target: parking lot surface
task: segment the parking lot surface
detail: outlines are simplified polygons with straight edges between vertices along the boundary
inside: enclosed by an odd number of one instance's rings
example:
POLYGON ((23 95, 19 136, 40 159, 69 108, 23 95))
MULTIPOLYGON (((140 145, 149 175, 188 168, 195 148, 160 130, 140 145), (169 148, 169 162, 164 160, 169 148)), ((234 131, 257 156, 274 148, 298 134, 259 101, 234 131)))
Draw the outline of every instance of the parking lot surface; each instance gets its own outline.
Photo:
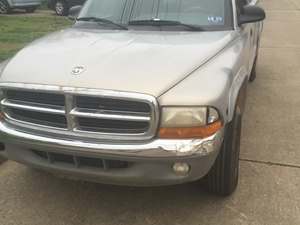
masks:
POLYGON ((266 22, 262 41, 258 66, 258 78, 254 83, 249 85, 248 93, 247 108, 244 120, 244 126, 241 153, 241 165, 240 184, 235 194, 225 199, 209 195, 201 190, 198 184, 189 184, 171 187, 149 188, 135 188, 111 186, 61 179, 45 173, 34 170, 13 162, 5 162, 0 167, 0 225, 16 225, 20 224, 41 225, 79 224, 94 225, 144 225, 148 224, 167 225, 211 225, 296 225, 300 224, 300 100, 300 0, 265 0, 260 2, 266 9, 268 18, 266 22))

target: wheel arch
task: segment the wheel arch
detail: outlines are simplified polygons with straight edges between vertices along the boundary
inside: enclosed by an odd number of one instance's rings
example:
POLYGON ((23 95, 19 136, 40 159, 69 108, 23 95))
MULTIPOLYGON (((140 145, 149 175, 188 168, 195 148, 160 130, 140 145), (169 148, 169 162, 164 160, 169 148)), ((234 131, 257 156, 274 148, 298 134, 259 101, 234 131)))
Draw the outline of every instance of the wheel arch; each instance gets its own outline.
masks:
POLYGON ((234 82, 233 83, 230 93, 229 98, 229 102, 228 107, 229 105, 228 112, 228 121, 232 121, 233 117, 234 119, 234 113, 237 106, 240 109, 242 116, 245 110, 247 94, 248 80, 248 75, 244 74, 245 75, 238 75, 234 82))

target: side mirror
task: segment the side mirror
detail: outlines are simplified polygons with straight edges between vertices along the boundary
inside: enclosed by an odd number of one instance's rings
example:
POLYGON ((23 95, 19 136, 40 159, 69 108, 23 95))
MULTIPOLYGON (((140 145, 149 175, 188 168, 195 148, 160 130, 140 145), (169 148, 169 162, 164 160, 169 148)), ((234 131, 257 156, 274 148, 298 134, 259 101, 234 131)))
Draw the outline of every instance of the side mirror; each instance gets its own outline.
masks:
POLYGON ((243 12, 242 10, 240 17, 239 15, 239 25, 256 22, 263 21, 266 17, 265 11, 261 8, 257 6, 247 6, 243 8, 243 12))
POLYGON ((76 19, 78 16, 82 8, 82 6, 78 5, 76 6, 74 6, 70 8, 68 18, 71 20, 76 20, 76 19))

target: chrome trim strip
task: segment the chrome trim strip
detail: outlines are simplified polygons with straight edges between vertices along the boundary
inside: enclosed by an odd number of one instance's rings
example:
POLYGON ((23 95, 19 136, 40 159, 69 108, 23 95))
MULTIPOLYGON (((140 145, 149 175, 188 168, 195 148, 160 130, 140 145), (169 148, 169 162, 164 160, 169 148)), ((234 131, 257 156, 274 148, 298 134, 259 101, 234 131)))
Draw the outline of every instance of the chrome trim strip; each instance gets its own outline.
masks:
POLYGON ((66 117, 68 126, 68 130, 70 131, 74 131, 74 130, 77 126, 76 127, 76 122, 75 118, 71 115, 70 114, 71 110, 72 111, 74 107, 74 100, 73 95, 67 93, 66 95, 65 93, 65 101, 66 113, 66 117))
POLYGON ((69 127, 67 129, 63 128, 56 127, 52 127, 39 124, 35 124, 28 122, 16 120, 5 113, 5 117, 9 119, 5 122, 9 125, 14 126, 16 130, 17 129, 23 132, 31 133, 33 132, 37 132, 42 135, 59 135, 67 139, 82 140, 89 140, 94 139, 91 141, 100 140, 107 140, 117 142, 141 140, 145 140, 146 139, 142 137, 144 137, 146 133, 134 134, 127 134, 126 139, 125 138, 123 139, 118 136, 118 132, 114 135, 110 133, 104 133, 99 134, 99 132, 83 131, 76 129, 78 128, 74 128, 71 131, 69 127))
POLYGON ((205 156, 215 151, 219 150, 223 141, 224 129, 219 130, 216 134, 204 139, 156 139, 147 143, 133 144, 115 144, 97 143, 74 140, 60 139, 47 136, 42 136, 24 132, 17 131, 4 122, 0 122, 0 136, 5 143, 20 144, 27 144, 31 146, 40 145, 54 148, 58 150, 61 148, 68 149, 69 151, 95 153, 101 154, 118 155, 138 157, 136 156, 145 157, 171 157, 194 156, 205 156))
POLYGON ((75 108, 70 113, 70 115, 79 117, 83 117, 101 119, 117 120, 122 121, 131 121, 146 122, 150 122, 151 118, 150 116, 144 116, 140 115, 120 114, 122 113, 117 114, 117 112, 113 113, 105 112, 106 111, 92 110, 75 108))
POLYGON ((18 127, 35 130, 42 132, 40 131, 50 130, 50 129, 55 131, 52 132, 58 133, 56 132, 62 131, 66 131, 68 130, 64 128, 54 127, 48 126, 40 124, 32 123, 24 121, 21 121, 15 118, 13 118, 4 111, 4 115, 9 121, 9 123, 17 127, 18 127))
POLYGON ((20 109, 37 112, 49 113, 54 114, 65 115, 65 111, 63 107, 48 106, 46 107, 48 108, 40 106, 43 104, 36 104, 28 102, 20 101, 13 100, 3 99, 0 104, 5 107, 15 108, 16 109, 20 109))
POLYGON ((22 83, 8 83, 2 82, 4 83, 0 83, 0 88, 7 88, 28 90, 35 91, 40 91, 62 93, 60 94, 67 93, 73 94, 75 95, 98 96, 110 98, 133 100, 148 102, 152 102, 152 101, 156 102, 155 97, 145 94, 130 92, 117 91, 100 89, 94 89, 78 87, 59 86, 49 85, 32 84, 22 83))

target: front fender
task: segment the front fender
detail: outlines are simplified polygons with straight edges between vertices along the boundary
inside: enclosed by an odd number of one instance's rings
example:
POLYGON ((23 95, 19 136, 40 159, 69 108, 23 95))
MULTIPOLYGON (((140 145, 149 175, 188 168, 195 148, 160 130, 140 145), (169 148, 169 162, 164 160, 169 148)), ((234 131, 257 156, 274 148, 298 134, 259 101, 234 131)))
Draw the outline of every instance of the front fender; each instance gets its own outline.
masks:
POLYGON ((244 88, 248 80, 247 63, 248 59, 245 47, 245 40, 236 33, 236 35, 232 42, 216 56, 200 68, 170 90, 160 96, 158 100, 161 106, 211 106, 217 108, 225 122, 228 122, 232 120, 237 100, 239 95, 244 88))

